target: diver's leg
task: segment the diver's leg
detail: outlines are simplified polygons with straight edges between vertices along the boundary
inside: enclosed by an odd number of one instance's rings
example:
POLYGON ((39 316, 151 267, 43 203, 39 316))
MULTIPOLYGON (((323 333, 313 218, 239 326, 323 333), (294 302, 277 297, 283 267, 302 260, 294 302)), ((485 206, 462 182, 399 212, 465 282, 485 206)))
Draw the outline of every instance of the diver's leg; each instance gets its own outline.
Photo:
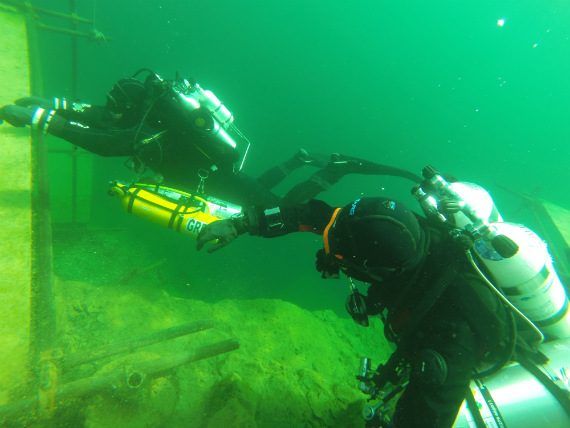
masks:
POLYGON ((294 170, 305 165, 309 165, 317 167, 322 167, 326 165, 326 163, 319 160, 314 156, 309 155, 307 151, 301 148, 292 158, 268 170, 259 177, 257 179, 258 182, 267 189, 271 189, 281 182, 285 178, 294 170))
POLYGON ((329 166, 326 167, 317 171, 306 180, 294 186, 283 198, 281 202, 281 206, 291 206, 307 202, 315 197, 320 193, 326 190, 341 179, 344 174, 340 175, 336 174, 334 170, 329 166))
POLYGON ((398 168, 385 165, 362 159, 335 153, 331 155, 331 164, 335 167, 336 174, 339 175, 339 179, 346 174, 379 175, 399 176, 400 177, 405 178, 417 183, 423 180, 422 177, 408 171, 398 168))
POLYGON ((377 175, 384 175, 397 176, 409 179, 417 183, 422 181, 421 177, 402 169, 380 164, 357 158, 336 154, 332 154, 330 163, 326 167, 321 169, 316 172, 308 179, 303 182, 296 185, 284 196, 282 203, 284 205, 294 205, 306 202, 329 188, 336 183, 343 177, 348 174, 377 175))

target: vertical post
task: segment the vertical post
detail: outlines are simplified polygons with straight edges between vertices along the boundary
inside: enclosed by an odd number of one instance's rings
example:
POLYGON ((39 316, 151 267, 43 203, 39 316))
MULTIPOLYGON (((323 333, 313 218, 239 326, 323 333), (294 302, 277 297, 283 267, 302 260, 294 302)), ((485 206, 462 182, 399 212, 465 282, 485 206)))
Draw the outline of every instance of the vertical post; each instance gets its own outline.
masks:
POLYGON ((26 23, 27 39, 28 61, 30 85, 30 94, 39 95, 43 95, 44 88, 43 87, 43 79, 40 64, 40 56, 38 44, 37 23, 32 14, 28 13, 25 16, 26 23))
MULTIPOLYGON (((72 185, 71 206, 72 211, 71 216, 72 225, 76 225, 77 219, 77 201, 78 179, 78 147, 74 145, 72 153, 72 178, 71 187, 72 185)), ((76 35, 71 35, 71 94, 74 101, 77 97, 78 75, 78 39, 76 35)), ((70 14, 72 16, 71 25, 71 31, 76 32, 78 27, 78 23, 76 19, 77 15, 77 5, 76 0, 70 0, 69 4, 70 14)))
MULTIPOLYGON (((78 70, 78 62, 77 58, 78 46, 78 41, 77 36, 71 34, 71 93, 73 98, 77 97, 78 70)), ((76 32, 78 27, 77 16, 77 5, 76 0, 70 0, 69 4, 70 14, 72 18, 70 22, 71 22, 71 31, 76 32)))
POLYGON ((52 255, 52 236, 47 155, 47 147, 40 132, 33 131, 31 141, 32 190, 31 198, 32 216, 32 273, 30 346, 32 367, 37 367, 43 352, 52 349, 55 343, 56 331, 55 300, 52 255))
MULTIPOLYGON (((34 382, 30 386, 34 388, 33 392, 40 391, 50 385, 46 380, 50 380, 45 373, 53 373, 45 361, 54 348, 56 337, 56 323, 55 300, 52 254, 52 237, 48 166, 48 150, 41 132, 32 132, 30 149, 31 189, 31 264, 30 309, 29 366, 34 382)), ((42 85, 43 81, 41 72, 38 47, 37 24, 31 15, 28 15, 26 21, 30 83, 31 94, 43 94, 42 85)), ((46 428, 52 425, 47 423, 46 428)))

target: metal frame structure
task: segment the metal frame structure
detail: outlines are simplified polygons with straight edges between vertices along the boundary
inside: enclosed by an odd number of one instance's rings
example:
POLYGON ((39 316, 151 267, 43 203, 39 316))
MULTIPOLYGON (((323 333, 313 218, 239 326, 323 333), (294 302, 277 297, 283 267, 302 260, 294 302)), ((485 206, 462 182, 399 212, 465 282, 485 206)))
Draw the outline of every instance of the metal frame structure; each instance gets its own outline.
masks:
POLYGON ((570 210, 559 207, 560 213, 553 213, 552 210, 553 205, 531 194, 522 193, 509 188, 500 184, 496 183, 498 187, 516 196, 522 200, 522 204, 515 214, 515 216, 523 210, 527 210, 532 216, 538 228, 537 232, 549 245, 549 251, 555 263, 556 270, 565 288, 570 292, 570 210), (561 227, 562 223, 566 225, 566 229, 561 227))
MULTIPOLYGON (((32 179, 31 202, 32 217, 31 226, 31 293, 29 367, 33 380, 25 396, 0 407, 0 426, 23 426, 40 421, 48 427, 57 408, 73 402, 78 398, 102 391, 106 388, 122 386, 129 388, 137 388, 142 385, 145 379, 172 369, 178 366, 238 349, 239 343, 232 339, 200 347, 180 354, 163 357, 141 363, 137 367, 125 368, 103 375, 77 379, 64 383, 61 376, 75 367, 123 353, 130 353, 142 347, 212 328, 214 324, 207 319, 170 328, 153 334, 81 353, 65 355, 56 347, 57 332, 52 243, 52 227, 48 165, 48 150, 41 132, 31 132, 31 157, 32 179)), ((66 14, 32 6, 30 1, 0 0, 0 10, 24 15, 26 21, 31 93, 41 95, 43 89, 37 42, 39 30, 53 31, 71 36, 72 84, 74 96, 77 88, 77 41, 80 36, 95 40, 110 40, 95 29, 86 32, 77 30, 80 23, 93 25, 93 21, 77 16, 76 0, 69 0, 70 12, 66 14), (39 15, 48 15, 69 21, 70 29, 55 27, 41 24, 39 15)), ((69 150, 73 164, 73 181, 72 202, 74 211, 72 221, 76 220, 77 182, 77 147, 69 150)))

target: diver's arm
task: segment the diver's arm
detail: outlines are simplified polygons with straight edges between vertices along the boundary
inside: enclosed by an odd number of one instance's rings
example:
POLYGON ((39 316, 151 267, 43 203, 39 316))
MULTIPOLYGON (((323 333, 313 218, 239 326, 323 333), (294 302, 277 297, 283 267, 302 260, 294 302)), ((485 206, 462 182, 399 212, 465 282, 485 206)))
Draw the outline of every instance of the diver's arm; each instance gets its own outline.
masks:
POLYGON ((312 199, 308 203, 292 206, 278 207, 267 209, 251 208, 243 210, 243 215, 237 219, 244 224, 237 229, 243 233, 270 238, 280 236, 299 231, 306 231, 318 234, 322 234, 334 211, 335 210, 323 201, 312 199))
POLYGON ((106 129, 111 128, 112 122, 111 114, 107 108, 103 106, 92 105, 78 101, 72 102, 64 98, 50 98, 48 99, 35 96, 30 96, 17 99, 13 102, 17 106, 33 109, 40 108, 50 111, 54 110, 57 115, 62 117, 69 121, 73 121, 80 122, 87 125, 106 129))
POLYGON ((334 209, 324 202, 317 200, 312 200, 305 204, 267 209, 253 207, 244 209, 240 215, 229 219, 216 221, 202 228, 197 240, 197 250, 202 249, 207 242, 218 240, 207 249, 210 253, 218 250, 232 242, 240 235, 247 233, 257 236, 271 238, 299 231, 307 231, 322 234, 332 216, 334 209))
POLYGON ((144 129, 139 130, 138 127, 118 130, 108 129, 102 129, 98 127, 92 127, 79 121, 67 120, 54 110, 39 108, 30 108, 14 105, 6 105, 0 109, 0 124, 5 121, 16 127, 30 126, 34 132, 49 133, 96 154, 103 156, 128 156, 134 154, 134 140, 142 139, 148 135, 144 129))
POLYGON ((53 110, 63 110, 71 107, 72 102, 71 104, 64 98, 45 98, 34 96, 30 96, 26 97, 20 98, 14 101, 15 105, 27 108, 35 108, 39 107, 44 109, 53 110))
POLYGON ((57 115, 62 117, 68 121, 79 122, 86 125, 102 129, 111 129, 114 127, 110 112, 104 106, 95 106, 79 103, 73 103, 73 107, 69 107, 67 103, 65 109, 61 108, 56 110, 57 115))
POLYGON ((46 132, 50 134, 63 139, 88 151, 98 155, 107 157, 116 156, 129 156, 133 154, 134 150, 134 141, 137 135, 137 129, 133 128, 117 130, 113 130, 91 127, 78 121, 67 120, 57 113, 53 113, 49 119, 43 124, 38 125, 46 132))

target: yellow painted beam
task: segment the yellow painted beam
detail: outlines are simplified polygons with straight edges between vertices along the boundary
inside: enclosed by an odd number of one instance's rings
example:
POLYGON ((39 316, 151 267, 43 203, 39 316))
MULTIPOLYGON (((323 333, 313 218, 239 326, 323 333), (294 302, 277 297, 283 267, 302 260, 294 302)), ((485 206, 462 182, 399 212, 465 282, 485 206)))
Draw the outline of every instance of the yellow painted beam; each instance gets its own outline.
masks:
MULTIPOLYGON (((0 322, 0 398, 0 404, 6 403, 12 394, 22 389, 27 379, 27 364, 29 344, 30 315, 31 247, 31 174, 30 135, 29 128, 15 128, 5 124, 0 126, 0 304, 1 311, 0 322)), ((29 68, 25 22, 24 17, 0 10, 0 28, 2 28, 2 42, 0 46, 0 106, 12 103, 14 99, 27 95, 30 91, 29 68)))

